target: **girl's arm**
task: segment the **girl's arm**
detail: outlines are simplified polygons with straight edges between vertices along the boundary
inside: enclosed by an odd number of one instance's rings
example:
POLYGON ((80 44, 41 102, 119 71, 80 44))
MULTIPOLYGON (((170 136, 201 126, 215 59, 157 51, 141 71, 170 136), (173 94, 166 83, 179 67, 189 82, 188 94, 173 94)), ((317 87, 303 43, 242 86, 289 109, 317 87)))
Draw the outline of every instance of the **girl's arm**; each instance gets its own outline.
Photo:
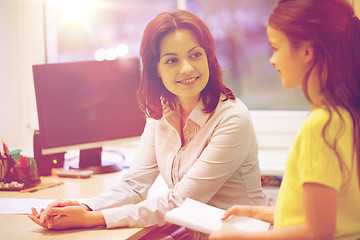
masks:
POLYGON ((286 239, 290 240, 295 239, 332 239, 334 238, 336 223, 337 191, 324 185, 313 183, 305 183, 303 186, 304 194, 303 198, 305 210, 305 220, 304 224, 290 226, 266 232, 253 233, 249 233, 237 231, 234 227, 228 226, 221 230, 213 233, 210 236, 210 240, 229 239, 272 239, 277 240, 286 239))
POLYGON ((258 206, 240 205, 236 205, 226 210, 226 211, 222 220, 224 220, 228 219, 231 215, 244 216, 250 217, 253 218, 267 222, 273 224, 274 218, 274 207, 270 206, 258 206))

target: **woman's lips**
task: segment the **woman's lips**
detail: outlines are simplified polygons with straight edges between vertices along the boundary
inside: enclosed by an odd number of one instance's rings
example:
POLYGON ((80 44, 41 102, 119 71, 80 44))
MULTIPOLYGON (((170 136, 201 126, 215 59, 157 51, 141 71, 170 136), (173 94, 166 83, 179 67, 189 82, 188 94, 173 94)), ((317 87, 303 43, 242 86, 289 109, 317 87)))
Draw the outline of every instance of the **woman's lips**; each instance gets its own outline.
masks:
POLYGON ((190 85, 194 84, 199 77, 195 77, 191 78, 187 78, 176 82, 183 85, 190 85))

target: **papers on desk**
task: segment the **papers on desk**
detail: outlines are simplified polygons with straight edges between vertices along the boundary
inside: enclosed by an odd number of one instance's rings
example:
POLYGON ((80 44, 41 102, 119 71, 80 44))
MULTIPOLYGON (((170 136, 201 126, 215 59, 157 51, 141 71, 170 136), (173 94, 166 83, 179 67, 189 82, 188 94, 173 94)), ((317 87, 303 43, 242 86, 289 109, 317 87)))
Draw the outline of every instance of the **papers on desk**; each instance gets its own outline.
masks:
MULTIPOLYGON (((34 207, 39 211, 42 208, 46 209, 47 205, 57 200, 55 199, 48 199, 28 198, 0 198, 0 214, 30 214, 32 213, 31 208, 34 207)), ((83 199, 74 199, 76 200, 80 202, 86 201, 83 199)))
POLYGON ((225 210, 220 209, 197 201, 187 198, 181 206, 170 211, 166 213, 165 220, 170 223, 186 227, 190 229, 204 233, 209 234, 214 231, 221 229, 224 223, 230 223, 238 229, 242 231, 251 232, 255 232, 266 231, 269 229, 270 223, 247 217, 232 216, 228 220, 222 221, 221 218, 224 214, 225 210))

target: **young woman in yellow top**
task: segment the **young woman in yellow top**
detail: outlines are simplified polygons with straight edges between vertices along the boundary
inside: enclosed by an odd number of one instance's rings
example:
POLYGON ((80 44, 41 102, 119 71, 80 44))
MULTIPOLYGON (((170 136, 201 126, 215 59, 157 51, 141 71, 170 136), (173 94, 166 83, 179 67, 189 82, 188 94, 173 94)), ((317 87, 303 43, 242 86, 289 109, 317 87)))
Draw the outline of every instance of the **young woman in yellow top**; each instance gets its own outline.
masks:
POLYGON ((232 215, 244 215, 274 223, 274 230, 257 233, 244 233, 226 224, 222 230, 211 234, 210 240, 228 239, 360 239, 360 185, 359 181, 360 167, 360 21, 355 15, 352 6, 345 0, 280 0, 269 18, 267 32, 273 52, 270 62, 279 71, 284 88, 302 86, 303 91, 311 106, 311 112, 300 130, 288 156, 286 168, 275 209, 270 207, 235 206, 226 211, 224 219, 232 215))

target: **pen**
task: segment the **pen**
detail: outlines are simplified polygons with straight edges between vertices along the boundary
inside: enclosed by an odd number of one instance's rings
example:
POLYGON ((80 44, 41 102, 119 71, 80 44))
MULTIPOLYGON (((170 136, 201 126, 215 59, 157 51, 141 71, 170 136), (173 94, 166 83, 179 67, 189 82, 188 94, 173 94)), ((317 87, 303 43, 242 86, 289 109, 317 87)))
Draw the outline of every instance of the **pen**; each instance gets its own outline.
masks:
POLYGON ((3 149, 2 154, 4 158, 6 158, 10 156, 9 153, 9 151, 3 139, 2 141, 3 149))
POLYGON ((65 182, 59 182, 55 183, 52 183, 46 184, 39 186, 23 190, 19 191, 23 193, 26 192, 34 192, 39 190, 53 187, 63 184, 65 182))

